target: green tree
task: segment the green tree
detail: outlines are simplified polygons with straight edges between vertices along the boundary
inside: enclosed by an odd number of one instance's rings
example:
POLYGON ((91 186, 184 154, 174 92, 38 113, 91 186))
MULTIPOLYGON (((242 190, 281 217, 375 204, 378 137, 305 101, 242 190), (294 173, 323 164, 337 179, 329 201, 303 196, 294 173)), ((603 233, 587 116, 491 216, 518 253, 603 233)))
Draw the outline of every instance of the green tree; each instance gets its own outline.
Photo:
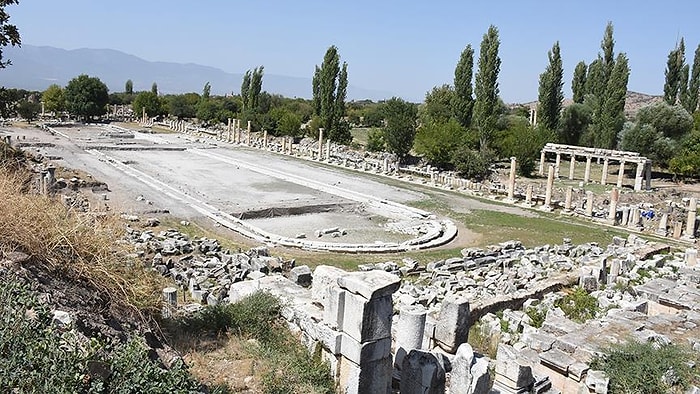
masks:
POLYGON ((179 119, 194 118, 196 115, 196 106, 199 101, 200 96, 196 93, 186 93, 188 94, 174 95, 169 97, 167 102, 169 114, 178 118, 179 119))
POLYGON ((601 43, 601 48, 603 52, 602 58, 600 58, 602 66, 603 74, 603 86, 607 86, 607 82, 611 77, 615 65, 614 42, 613 34, 614 30, 612 22, 608 22, 605 30, 603 39, 601 43))
POLYGON ((498 55, 498 52, 500 43, 497 28, 491 25, 482 40, 480 50, 478 66, 475 82, 475 96, 474 117, 473 121, 479 133, 480 139, 480 148, 483 153, 488 149, 489 145, 492 141, 493 135, 496 129, 496 124, 498 117, 498 96, 499 92, 498 81, 498 76, 500 69, 501 60, 498 55))
POLYGON ((540 75, 538 101, 538 114, 542 125, 549 130, 554 131, 558 126, 564 97, 562 88, 563 86, 563 70, 559 44, 558 40, 548 53, 549 64, 544 72, 540 75))
POLYGON ((558 133, 557 140, 561 143, 569 145, 579 145, 581 137, 586 131, 591 121, 591 112, 589 107, 583 104, 575 103, 563 109, 561 117, 558 133))
POLYGON ((682 97, 683 106, 691 114, 695 112, 698 108, 698 103, 700 99, 700 43, 695 51, 692 69, 688 83, 687 91, 685 97, 682 97))
POLYGON ((295 137, 300 135, 301 125, 301 121, 300 117, 296 114, 288 110, 284 110, 282 115, 277 122, 277 130, 283 135, 293 136, 295 137))
POLYGON ((630 70, 629 70, 627 58, 625 54, 618 54, 614 67, 606 88, 606 95, 600 113, 599 122, 595 125, 598 127, 597 134, 598 137, 596 147, 600 147, 608 149, 613 149, 616 147, 618 134, 624 125, 624 107, 630 70))
POLYGON ((671 139, 664 137, 663 133, 656 130, 653 125, 647 123, 635 122, 626 122, 620 134, 620 149, 628 151, 637 152, 651 159, 657 165, 663 167, 667 166, 675 150, 675 144, 671 139))
MULTIPOLYGON (((8 5, 19 4, 19 0, 0 0, 0 48, 3 48, 9 46, 21 46, 21 40, 19 32, 16 26, 8 23, 10 17, 5 9, 8 5)), ((2 50, 0 49, 0 68, 5 68, 9 65, 11 65, 11 61, 7 60, 3 61, 2 50)))
POLYGON ((474 52, 470 44, 462 51, 458 64, 455 69, 454 86, 453 111, 457 119, 463 127, 468 128, 471 124, 474 102, 472 85, 473 69, 473 56, 474 52))
POLYGON ((368 132, 368 138, 367 142, 366 149, 371 152, 379 152, 385 150, 385 145, 384 134, 383 130, 375 128, 371 128, 368 132))
POLYGON ((640 124, 648 124, 652 126, 664 136, 678 140, 690 132, 693 127, 693 118, 685 109, 677 105, 669 105, 664 102, 641 108, 636 117, 636 122, 640 124))
POLYGON ((588 96, 601 97, 605 90, 604 75, 603 77, 602 63, 600 59, 596 59, 589 65, 585 83, 584 96, 588 96))
POLYGON ((153 117, 160 116, 163 112, 162 104, 158 96, 152 92, 148 91, 137 94, 132 104, 132 108, 136 116, 140 116, 145 109, 147 116, 153 117))
POLYGON ((40 103, 28 100, 24 100, 20 101, 17 107, 17 111, 19 115, 23 118, 29 123, 34 120, 35 120, 37 116, 41 109, 40 103))
POLYGON ((66 105, 64 92, 63 88, 56 84, 52 84, 46 89, 42 95, 42 100, 44 104, 45 110, 57 114, 65 109, 66 105))
POLYGON ((680 148, 675 156, 669 161, 669 169, 676 175, 687 177, 691 176, 696 177, 700 176, 700 131, 695 130, 690 133, 681 141, 680 148))
POLYGON ((210 97, 211 87, 209 82, 206 82, 203 88, 202 98, 205 99, 209 99, 210 97))
POLYGON ((247 110, 250 106, 249 99, 250 95, 251 75, 251 70, 247 70, 243 77, 240 91, 240 95, 242 99, 243 110, 247 110))
POLYGON ((478 135, 471 144, 467 132, 459 123, 456 119, 451 119, 445 123, 430 122, 422 124, 417 132, 415 140, 415 151, 433 166, 445 169, 452 167, 453 153, 462 145, 466 145, 471 148, 472 147, 478 146, 478 135))
POLYGON ((573 101, 580 104, 584 102, 586 79, 587 67, 585 62, 581 61, 575 66, 572 82, 573 101))
POLYGON ((347 63, 344 62, 341 71, 339 55, 336 46, 330 46, 325 54, 323 62, 320 66, 316 66, 312 84, 315 113, 321 120, 321 124, 330 139, 335 142, 344 143, 348 143, 352 141, 352 137, 349 130, 349 125, 343 121, 345 107, 345 103, 347 84, 347 63))
POLYGON ((128 79, 125 84, 125 93, 128 95, 130 95, 134 93, 133 88, 133 83, 131 79, 128 79))
POLYGON ((667 59, 667 64, 665 72, 664 97, 665 102, 670 105, 675 105, 678 101, 681 84, 687 84, 687 79, 685 82, 681 81, 682 70, 685 63, 685 45, 682 37, 680 43, 672 50, 670 52, 667 59))
POLYGON ((430 92, 426 93, 423 105, 420 108, 421 118, 424 123, 428 123, 432 122, 437 123, 446 123, 452 118, 454 113, 453 108, 453 103, 457 102, 455 90, 449 85, 445 84, 441 86, 435 86, 430 92))
POLYGON ((156 95, 158 95, 159 94, 158 87, 157 83, 155 82, 154 81, 151 88, 151 92, 156 95))
MULTIPOLYGON (((260 98, 262 87, 264 70, 264 66, 260 66, 253 69, 251 76, 250 83, 249 97, 248 100, 249 108, 256 112, 260 103, 260 98)), ((268 112, 266 111, 259 111, 262 112, 268 112)))
POLYGON ((384 139, 387 149, 398 156, 400 160, 404 158, 412 148, 416 133, 416 126, 417 110, 415 105, 407 102, 397 97, 393 97, 385 103, 384 110, 386 121, 386 125, 384 128, 384 139))
POLYGON ((86 120, 102 115, 106 112, 106 106, 109 100, 107 87, 98 77, 91 77, 84 74, 70 80, 65 89, 65 96, 68 110, 72 114, 86 120))

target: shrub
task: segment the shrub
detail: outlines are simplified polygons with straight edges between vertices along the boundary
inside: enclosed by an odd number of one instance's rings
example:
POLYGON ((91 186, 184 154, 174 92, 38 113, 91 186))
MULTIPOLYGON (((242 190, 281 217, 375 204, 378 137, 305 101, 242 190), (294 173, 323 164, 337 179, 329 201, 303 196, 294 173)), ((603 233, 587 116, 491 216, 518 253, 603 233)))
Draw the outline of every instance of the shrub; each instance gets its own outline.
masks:
POLYGON ((674 392, 680 392, 693 382, 693 371, 688 363, 692 360, 693 356, 691 352, 677 345, 670 344, 659 346, 653 343, 641 343, 632 341, 627 343, 614 345, 604 351, 605 355, 596 357, 591 362, 591 368, 604 371, 610 379, 609 393, 625 393, 658 394, 674 392))
POLYGON ((383 131, 380 129, 373 128, 369 130, 368 135, 367 145, 366 147, 368 151, 373 152, 379 152, 384 150, 385 144, 383 131))
POLYGON ((541 328, 543 324, 546 317, 546 312, 535 307, 530 307, 525 310, 525 312, 531 321, 531 325, 536 328, 541 328))
POLYGON ((581 323, 595 317, 599 311, 598 303, 596 298, 590 295, 582 287, 576 287, 573 291, 555 302, 555 306, 560 307, 568 319, 581 323))
POLYGON ((490 166, 492 163, 492 159, 489 154, 485 154, 465 147, 460 147, 454 154, 452 159, 456 169, 461 176, 471 179, 482 180, 486 178, 490 173, 490 166))

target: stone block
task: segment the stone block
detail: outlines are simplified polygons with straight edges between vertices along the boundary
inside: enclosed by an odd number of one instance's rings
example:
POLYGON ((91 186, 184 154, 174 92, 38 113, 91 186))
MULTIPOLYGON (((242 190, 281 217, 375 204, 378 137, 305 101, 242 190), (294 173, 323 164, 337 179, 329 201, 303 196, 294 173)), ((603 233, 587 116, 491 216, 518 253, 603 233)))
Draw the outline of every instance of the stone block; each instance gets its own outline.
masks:
POLYGON ((500 344, 497 351, 496 366, 495 371, 497 375, 496 380, 503 385, 512 389, 528 388, 534 383, 534 379, 531 366, 527 364, 517 356, 517 353, 510 345, 500 344))
POLYGON ((607 393, 609 384, 609 379, 603 371, 589 370, 585 379, 585 383, 589 390, 596 393, 607 393))
POLYGON ((394 362, 395 367, 400 369, 402 364, 403 358, 411 349, 421 349, 423 342, 423 336, 425 328, 426 315, 427 311, 421 306, 409 306, 401 308, 398 321, 396 325, 395 335, 396 351, 394 362))
POLYGON ((343 332, 341 335, 341 340, 340 353, 349 360, 359 365, 363 365, 364 363, 383 359, 391 356, 391 338, 385 338, 375 341, 361 343, 343 332))
POLYGON ((305 287, 309 287, 312 283, 312 274, 310 268, 306 265, 304 265, 295 267, 290 270, 290 279, 298 285, 305 287))
POLYGON ((526 344, 532 349, 538 352, 544 352, 550 350, 556 340, 556 338, 552 336, 542 333, 534 331, 536 332, 531 332, 523 333, 521 340, 526 344))
POLYGON ((313 273, 311 289, 311 296, 313 301, 325 305, 324 303, 327 295, 327 290, 329 286, 337 284, 337 279, 347 274, 347 272, 339 268, 321 265, 316 267, 313 273))
POLYGON ((383 271, 374 270, 374 271, 346 273, 338 278, 337 282, 340 287, 352 293, 360 295, 367 299, 380 298, 389 296, 399 289, 400 285, 400 277, 383 271))
POLYGON ((445 369, 440 357, 426 351, 416 350, 411 350, 403 360, 402 369, 402 374, 400 386, 400 394, 443 394, 445 391, 445 369))
POLYGON ((345 292, 342 325, 342 331, 360 342, 368 342, 391 337, 391 327, 393 310, 392 297, 388 296, 369 300, 359 295, 345 292))
POLYGON ((440 311, 438 321, 435 330, 435 337, 440 347, 453 354, 461 344, 466 342, 468 338, 470 306, 469 301, 465 298, 446 298, 440 311))
POLYGON ((330 327, 335 328, 342 327, 343 323, 344 310, 345 306, 345 299, 346 291, 343 290, 336 286, 330 286, 326 289, 327 293, 325 297, 323 319, 330 327))
POLYGON ((339 364, 339 386, 343 394, 364 394, 366 393, 389 394, 391 389, 392 367, 392 362, 391 357, 370 362, 363 363, 361 366, 341 356, 339 364))
POLYGON ((472 386, 473 377, 471 373, 472 365, 474 361, 474 353, 472 347, 467 342, 459 346, 452 363, 451 379, 449 393, 452 394, 471 394, 468 390, 472 386))

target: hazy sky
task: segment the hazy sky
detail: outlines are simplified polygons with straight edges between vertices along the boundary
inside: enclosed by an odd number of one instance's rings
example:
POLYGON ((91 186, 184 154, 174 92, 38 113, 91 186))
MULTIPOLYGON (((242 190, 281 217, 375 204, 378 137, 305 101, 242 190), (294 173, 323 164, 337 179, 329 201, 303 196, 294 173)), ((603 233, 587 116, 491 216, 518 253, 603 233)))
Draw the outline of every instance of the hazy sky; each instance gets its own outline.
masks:
POLYGON ((153 61, 169 61, 214 66, 228 72, 241 72, 258 65, 264 65, 266 73, 310 78, 328 46, 336 45, 343 61, 348 63, 349 83, 359 87, 388 91, 411 101, 420 101, 433 86, 452 82, 455 65, 463 48, 470 42, 475 49, 475 72, 481 38, 491 23, 498 27, 501 41, 500 52, 502 63, 499 79, 501 95, 506 102, 524 102, 536 99, 539 75, 547 65, 547 52, 556 40, 560 42, 564 65, 565 95, 569 98, 571 74, 577 62, 584 60, 588 63, 596 57, 607 21, 612 21, 615 29, 616 52, 626 52, 630 60, 630 90, 653 94, 662 93, 667 54, 681 36, 685 37, 687 62, 691 63, 700 39, 700 1, 622 0, 454 1, 280 0, 273 1, 193 0, 20 0, 20 4, 7 7, 12 23, 18 25, 24 44, 47 45, 68 49, 85 48, 106 48, 119 50, 153 61))

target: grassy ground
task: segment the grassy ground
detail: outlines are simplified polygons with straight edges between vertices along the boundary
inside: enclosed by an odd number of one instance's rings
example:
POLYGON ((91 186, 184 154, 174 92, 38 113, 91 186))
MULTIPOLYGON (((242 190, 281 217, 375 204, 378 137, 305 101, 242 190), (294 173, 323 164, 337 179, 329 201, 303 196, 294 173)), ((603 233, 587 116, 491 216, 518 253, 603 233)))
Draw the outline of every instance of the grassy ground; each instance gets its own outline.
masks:
POLYGON ((353 138, 353 142, 363 147, 367 146, 368 139, 368 135, 370 128, 355 128, 351 129, 351 134, 353 138))

